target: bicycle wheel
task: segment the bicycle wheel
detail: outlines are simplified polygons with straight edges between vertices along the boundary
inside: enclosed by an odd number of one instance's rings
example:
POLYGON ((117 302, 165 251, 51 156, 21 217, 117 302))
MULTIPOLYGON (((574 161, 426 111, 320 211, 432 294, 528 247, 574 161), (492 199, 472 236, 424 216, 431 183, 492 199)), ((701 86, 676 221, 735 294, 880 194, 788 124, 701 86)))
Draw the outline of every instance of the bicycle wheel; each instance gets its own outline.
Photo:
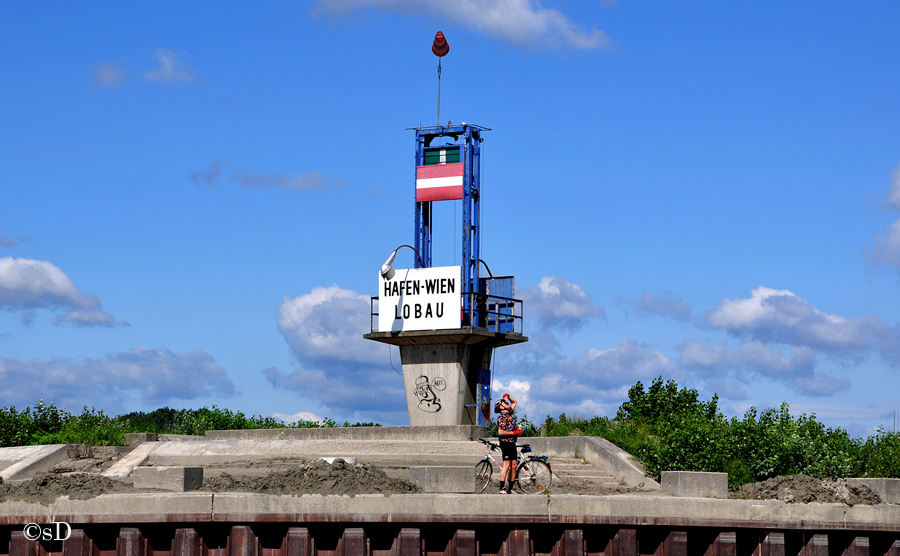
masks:
POLYGON ((522 461, 517 469, 517 479, 519 487, 525 494, 544 493, 549 489, 552 479, 552 472, 550 466, 545 461, 535 458, 529 458, 522 461))
POLYGON ((477 464, 476 468, 475 493, 482 493, 490 483, 491 479, 492 469, 490 461, 486 459, 477 464))

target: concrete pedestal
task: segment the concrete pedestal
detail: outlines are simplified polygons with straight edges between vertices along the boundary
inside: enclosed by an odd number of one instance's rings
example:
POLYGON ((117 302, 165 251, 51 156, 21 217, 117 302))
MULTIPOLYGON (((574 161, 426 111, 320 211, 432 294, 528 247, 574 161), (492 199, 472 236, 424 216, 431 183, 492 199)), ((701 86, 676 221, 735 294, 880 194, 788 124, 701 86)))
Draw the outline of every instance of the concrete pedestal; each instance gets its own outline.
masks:
POLYGON ((473 425, 477 423, 476 392, 477 375, 480 369, 490 368, 491 347, 449 344, 445 345, 420 345, 400 346, 401 359, 410 421, 411 426, 458 425, 473 425))
POLYGON ((474 328, 463 329, 405 332, 380 332, 363 335, 368 339, 399 346, 408 408, 411 426, 438 426, 477 425, 479 412, 490 421, 489 376, 482 372, 489 369, 493 348, 528 341, 527 337, 514 333, 496 333, 474 328), (478 396, 479 386, 486 378, 488 385, 487 395, 478 396))

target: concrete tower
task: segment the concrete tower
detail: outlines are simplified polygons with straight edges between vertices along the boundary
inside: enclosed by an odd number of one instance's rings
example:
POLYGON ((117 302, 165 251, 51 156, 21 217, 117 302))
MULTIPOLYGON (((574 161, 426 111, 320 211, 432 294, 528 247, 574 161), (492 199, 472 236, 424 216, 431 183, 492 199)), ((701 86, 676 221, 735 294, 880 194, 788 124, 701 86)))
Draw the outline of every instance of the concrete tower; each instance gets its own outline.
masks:
POLYGON ((372 332, 363 336, 368 339, 399 346, 410 421, 413 426, 436 425, 487 425, 491 418, 491 360, 494 348, 524 342, 522 302, 515 298, 514 277, 494 277, 480 256, 481 145, 486 128, 464 124, 416 129, 415 230, 414 246, 403 245, 391 254, 379 274, 379 296, 373 297, 372 332), (432 267, 432 202, 462 200, 461 266, 432 267), (397 252, 403 246, 416 251, 415 269, 394 269, 392 263, 397 252), (480 276, 482 266, 488 273, 488 277, 480 276))

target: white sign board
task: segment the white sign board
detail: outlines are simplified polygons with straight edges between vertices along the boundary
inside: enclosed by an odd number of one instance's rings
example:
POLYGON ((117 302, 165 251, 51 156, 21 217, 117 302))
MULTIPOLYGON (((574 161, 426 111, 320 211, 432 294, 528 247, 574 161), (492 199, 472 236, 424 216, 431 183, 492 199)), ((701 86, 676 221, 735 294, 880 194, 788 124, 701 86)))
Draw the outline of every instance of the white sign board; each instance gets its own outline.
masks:
POLYGON ((461 287, 461 266, 412 269, 396 269, 395 274, 390 281, 380 277, 379 287, 378 332, 449 329, 458 329, 461 325, 462 292, 461 287))

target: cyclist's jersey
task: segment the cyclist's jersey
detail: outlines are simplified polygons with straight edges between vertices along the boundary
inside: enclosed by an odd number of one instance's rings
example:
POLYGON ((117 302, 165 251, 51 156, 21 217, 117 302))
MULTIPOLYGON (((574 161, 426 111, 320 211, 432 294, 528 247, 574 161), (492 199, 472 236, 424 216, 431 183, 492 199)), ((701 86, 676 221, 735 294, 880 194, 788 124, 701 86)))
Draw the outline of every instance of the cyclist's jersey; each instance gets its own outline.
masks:
POLYGON ((512 414, 508 413, 501 413, 498 417, 498 428, 505 431, 509 432, 513 432, 518 428, 516 424, 512 414))

